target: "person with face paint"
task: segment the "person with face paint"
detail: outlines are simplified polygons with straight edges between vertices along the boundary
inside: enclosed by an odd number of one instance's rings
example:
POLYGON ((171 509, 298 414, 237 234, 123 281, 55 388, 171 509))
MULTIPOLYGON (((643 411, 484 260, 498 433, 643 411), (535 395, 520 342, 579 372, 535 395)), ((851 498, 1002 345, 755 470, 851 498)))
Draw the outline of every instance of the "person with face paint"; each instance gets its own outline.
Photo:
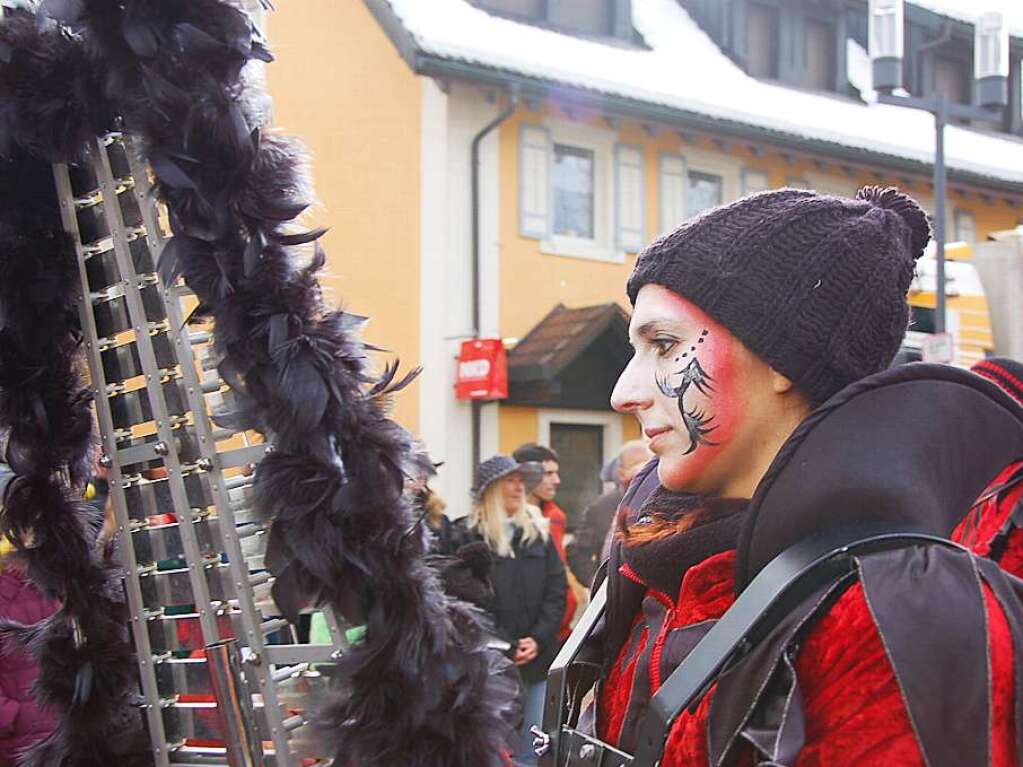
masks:
MULTIPOLYGON (((904 470, 892 465, 862 469, 881 445, 897 454, 904 434, 907 476, 936 477, 926 461, 933 444, 914 451, 912 428, 855 419, 836 454, 850 456, 804 476, 788 461, 826 416, 869 400, 855 397, 875 385, 888 392, 920 373, 887 371, 908 326, 907 290, 931 233, 925 213, 912 199, 894 189, 864 188, 852 200, 787 189, 757 194, 707 212, 653 243, 640 256, 626 288, 634 308, 629 331, 634 354, 611 395, 614 410, 636 416, 656 458, 634 478, 616 516, 616 536, 606 568, 607 606, 592 641, 602 668, 595 701, 578 727, 618 750, 635 755, 652 696, 729 607, 746 584, 751 541, 765 538, 753 516, 782 477, 801 476, 794 484, 818 527, 826 527, 849 496, 857 510, 888 502, 876 472, 904 470)), ((871 764, 1018 764, 1021 753, 1014 724, 1014 673, 1021 674, 1008 627, 1012 608, 977 590, 978 620, 944 615, 942 599, 915 604, 911 597, 918 577, 896 567, 877 604, 868 604, 864 583, 850 581, 812 605, 814 612, 792 634, 723 675, 672 723, 658 763, 663 767, 746 764, 848 767, 871 764), (926 618, 896 638, 937 631, 950 640, 953 662, 926 668, 925 677, 953 688, 961 682, 949 668, 991 669, 985 695, 941 709, 941 697, 906 688, 880 627, 903 607, 902 600, 926 618)), ((793 504, 793 524, 804 523, 793 504)), ((1002 396, 981 387, 984 397, 1002 396)), ((945 658, 934 648, 928 658, 945 658)))

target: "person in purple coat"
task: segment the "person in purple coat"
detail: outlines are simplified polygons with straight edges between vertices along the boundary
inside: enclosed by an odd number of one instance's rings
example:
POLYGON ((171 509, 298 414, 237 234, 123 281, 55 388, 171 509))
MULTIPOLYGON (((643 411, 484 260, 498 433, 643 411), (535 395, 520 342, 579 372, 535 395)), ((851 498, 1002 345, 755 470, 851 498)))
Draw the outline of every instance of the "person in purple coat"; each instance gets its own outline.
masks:
MULTIPOLYGON (((37 706, 32 689, 39 672, 37 664, 25 653, 0 639, 0 767, 13 767, 20 752, 50 734, 55 725, 51 713, 37 706)), ((26 624, 35 623, 53 614, 59 606, 57 602, 47 599, 26 577, 15 549, 5 538, 0 543, 0 618, 26 624)), ((11 472, 4 464, 0 464, 0 499, 11 472)))

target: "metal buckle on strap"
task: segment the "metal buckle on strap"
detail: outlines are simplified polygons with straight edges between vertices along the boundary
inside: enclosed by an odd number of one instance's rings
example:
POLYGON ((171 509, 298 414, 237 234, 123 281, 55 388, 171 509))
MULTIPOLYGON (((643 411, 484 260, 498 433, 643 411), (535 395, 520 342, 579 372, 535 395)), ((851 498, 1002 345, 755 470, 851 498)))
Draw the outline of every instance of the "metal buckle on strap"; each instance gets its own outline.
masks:
POLYGON ((558 741, 562 744, 561 751, 565 759, 564 763, 559 761, 559 767, 631 767, 633 760, 631 756, 591 736, 568 727, 563 727, 558 741))

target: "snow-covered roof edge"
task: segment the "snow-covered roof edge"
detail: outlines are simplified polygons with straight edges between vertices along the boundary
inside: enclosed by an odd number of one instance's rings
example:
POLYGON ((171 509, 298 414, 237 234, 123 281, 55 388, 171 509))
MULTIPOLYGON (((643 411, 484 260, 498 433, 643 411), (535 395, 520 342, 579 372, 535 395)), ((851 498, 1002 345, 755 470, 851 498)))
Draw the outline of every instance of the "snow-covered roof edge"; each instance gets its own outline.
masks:
MULTIPOLYGON (((568 93, 579 104, 646 121, 674 124, 696 131, 715 133, 737 140, 767 141, 786 149, 820 155, 834 161, 860 165, 882 165, 889 173, 930 173, 933 136, 911 147, 885 141, 883 135, 873 137, 869 145, 850 140, 839 131, 797 128, 787 119, 771 120, 734 109, 707 109, 708 103, 686 99, 667 102, 639 84, 625 89, 604 87, 604 83, 585 76, 567 54, 565 65, 546 69, 521 65, 518 54, 509 59, 500 41, 492 49, 483 39, 474 39, 468 47, 474 49, 471 54, 450 43, 450 35, 437 37, 435 25, 424 34, 420 19, 413 18, 411 30, 402 17, 414 6, 402 0, 363 0, 403 57, 416 74, 432 77, 473 80, 498 87, 517 86, 524 96, 544 96, 555 91, 563 99, 568 93)), ((957 160, 946 152, 948 180, 983 187, 991 191, 1017 195, 1023 192, 1023 164, 1002 171, 988 162, 978 163, 969 161, 972 152, 957 160)), ((1008 137, 979 134, 975 135, 989 151, 992 144, 1007 147, 1023 161, 1023 144, 1008 137)), ((768 90, 790 91, 801 100, 810 97, 814 102, 837 103, 841 97, 800 91, 768 83, 758 83, 768 90)), ((535 27, 533 33, 560 36, 566 48, 575 45, 600 45, 594 42, 535 27)), ((465 0, 440 0, 445 7, 461 3, 465 0)), ((972 133, 951 126, 947 131, 957 134, 972 133)), ((899 107, 880 107, 902 113, 913 112, 899 107)), ((496 23, 509 24, 508 20, 493 18, 496 23)), ((716 44, 713 53, 725 57, 716 44)), ((927 116, 917 113, 914 117, 923 119, 927 116)), ((473 10, 481 17, 489 14, 473 10)))

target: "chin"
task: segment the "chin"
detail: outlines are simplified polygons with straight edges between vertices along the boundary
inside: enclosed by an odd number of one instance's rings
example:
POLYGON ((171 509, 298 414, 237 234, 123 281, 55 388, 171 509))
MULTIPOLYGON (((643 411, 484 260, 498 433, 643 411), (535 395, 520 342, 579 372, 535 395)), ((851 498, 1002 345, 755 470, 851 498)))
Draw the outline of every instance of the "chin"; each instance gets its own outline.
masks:
POLYGON ((692 492, 691 485, 692 479, 686 470, 685 459, 679 459, 668 456, 661 456, 657 468, 659 481, 664 488, 674 492, 692 492))

